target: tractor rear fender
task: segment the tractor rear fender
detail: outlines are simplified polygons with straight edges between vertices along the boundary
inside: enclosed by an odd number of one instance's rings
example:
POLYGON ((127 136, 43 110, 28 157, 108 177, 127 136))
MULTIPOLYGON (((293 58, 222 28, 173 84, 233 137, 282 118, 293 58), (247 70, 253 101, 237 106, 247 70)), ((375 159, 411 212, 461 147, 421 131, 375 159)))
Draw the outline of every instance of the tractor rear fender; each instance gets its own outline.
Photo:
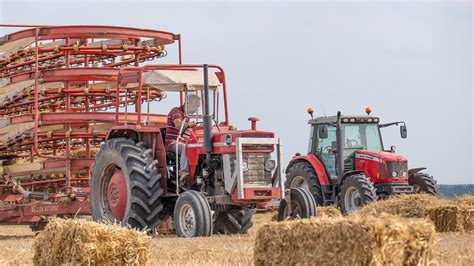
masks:
POLYGON ((314 154, 309 154, 305 155, 299 156, 294 156, 287 166, 285 173, 287 174, 292 165, 299 162, 308 162, 313 168, 314 169, 319 180, 320 185, 325 186, 326 186, 330 184, 328 178, 324 165, 321 162, 314 154))
POLYGON ((426 167, 420 167, 418 168, 413 168, 408 170, 408 175, 409 177, 414 175, 414 174, 426 169, 426 167))
POLYGON ((136 126, 132 125, 123 125, 119 126, 115 126, 110 129, 107 136, 107 140, 117 138, 125 138, 134 140, 137 142, 142 142, 146 143, 149 148, 154 148, 153 154, 153 158, 158 161, 157 167, 163 178, 161 179, 162 187, 166 193, 167 186, 166 182, 168 175, 166 164, 166 153, 164 145, 163 136, 159 130, 142 132, 136 126))
POLYGON ((139 134, 136 129, 135 126, 129 125, 131 126, 125 125, 121 126, 115 126, 110 129, 107 135, 107 140, 117 138, 123 138, 132 139, 138 141, 140 141, 139 136, 139 134))

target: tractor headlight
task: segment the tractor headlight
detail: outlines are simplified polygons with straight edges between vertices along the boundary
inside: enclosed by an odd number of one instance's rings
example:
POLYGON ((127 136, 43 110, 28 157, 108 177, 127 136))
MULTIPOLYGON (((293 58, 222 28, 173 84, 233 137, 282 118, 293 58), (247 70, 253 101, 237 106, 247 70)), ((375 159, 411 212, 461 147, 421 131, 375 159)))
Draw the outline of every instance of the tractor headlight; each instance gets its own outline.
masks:
POLYGON ((397 171, 392 171, 391 175, 393 176, 391 177, 397 177, 398 174, 397 171))
POLYGON ((268 160, 265 163, 265 170, 267 171, 271 171, 275 169, 276 165, 276 161, 274 160, 270 160, 272 159, 268 160))
POLYGON ((242 167, 243 171, 248 171, 249 170, 248 167, 248 162, 247 161, 243 161, 242 163, 242 167))
POLYGON ((408 172, 404 171, 403 170, 402 175, 405 179, 407 177, 407 173, 408 172))

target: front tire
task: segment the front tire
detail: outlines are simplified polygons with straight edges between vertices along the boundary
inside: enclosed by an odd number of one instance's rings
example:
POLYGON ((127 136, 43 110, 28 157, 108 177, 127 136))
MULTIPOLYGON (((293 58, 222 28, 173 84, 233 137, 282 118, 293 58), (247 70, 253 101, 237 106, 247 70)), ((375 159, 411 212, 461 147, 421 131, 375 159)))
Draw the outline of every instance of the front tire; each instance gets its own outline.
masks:
POLYGON ((193 190, 181 193, 176 202, 174 213, 174 222, 176 233, 179 237, 189 237, 210 236, 212 233, 212 218, 211 209, 207 200, 202 193, 193 190))
POLYGON ((409 177, 409 185, 410 185, 414 187, 414 192, 417 193, 425 193, 433 195, 438 195, 438 187, 436 182, 433 177, 428 174, 424 173, 416 173, 409 177))
POLYGON ((103 221, 118 222, 123 225, 129 225, 134 228, 141 230, 146 229, 153 229, 161 223, 163 206, 160 197, 163 193, 160 182, 161 175, 157 170, 156 166, 158 162, 152 158, 152 150, 147 148, 146 143, 137 143, 133 140, 121 138, 109 140, 101 146, 100 150, 96 155, 92 171, 90 183, 91 189, 90 199, 93 218, 96 221, 103 221))
POLYGON ((290 167, 287 174, 287 179, 285 183, 285 188, 294 188, 301 187, 306 189, 310 191, 313 196, 315 201, 318 206, 324 205, 324 203, 321 185, 315 171, 311 165, 307 162, 297 162, 290 167))
POLYGON ((377 194, 372 182, 363 174, 356 174, 346 178, 343 183, 341 187, 340 200, 340 206, 342 214, 346 215, 351 213, 357 210, 362 206, 369 203, 377 200, 377 194))
POLYGON ((286 199, 281 199, 278 211, 278 221, 283 221, 287 219, 297 219, 308 218, 316 216, 316 203, 313 197, 309 191, 303 188, 293 188, 290 190, 291 206, 291 213, 288 208, 288 203, 286 199))
POLYGON ((239 210, 235 210, 223 211, 218 213, 214 227, 214 234, 246 234, 253 225, 252 217, 255 212, 255 209, 243 209, 239 210))

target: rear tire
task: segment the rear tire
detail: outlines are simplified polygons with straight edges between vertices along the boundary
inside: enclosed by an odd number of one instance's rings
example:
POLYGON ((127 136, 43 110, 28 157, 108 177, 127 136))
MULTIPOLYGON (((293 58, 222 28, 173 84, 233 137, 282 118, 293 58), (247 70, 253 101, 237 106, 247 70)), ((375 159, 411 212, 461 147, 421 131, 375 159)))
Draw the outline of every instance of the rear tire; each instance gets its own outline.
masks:
POLYGON ((410 185, 414 187, 414 192, 417 193, 425 193, 433 195, 438 195, 438 187, 436 182, 432 176, 426 173, 416 173, 412 175, 414 176, 409 177, 408 181, 410 185))
POLYGON ((321 185, 314 169, 309 163, 305 162, 298 162, 293 164, 288 171, 287 175, 287 179, 285 183, 285 188, 291 188, 302 187, 310 191, 314 198, 318 206, 324 205, 322 189, 321 185))
POLYGON ((160 182, 161 175, 157 170, 157 161, 152 158, 152 150, 147 148, 145 143, 137 143, 133 140, 121 138, 112 139, 101 145, 100 151, 96 154, 94 163, 92 169, 90 184, 91 190, 90 199, 93 218, 96 221, 103 221, 118 222, 123 225, 127 224, 134 228, 141 230, 146 229, 153 229, 161 223, 163 206, 160 197, 163 193, 160 182), (116 171, 120 173, 122 179, 117 183, 111 184, 116 171), (111 185, 116 187, 114 192, 111 188, 111 185), (119 215, 117 215, 117 206, 119 206, 119 215), (112 201, 111 196, 115 196, 112 201))
POLYGON ((219 212, 217 215, 216 221, 214 225, 214 234, 246 234, 253 225, 252 217, 255 212, 255 209, 242 209, 240 210, 234 210, 219 212))
POLYGON ((176 234, 180 237, 189 237, 210 236, 212 233, 212 218, 211 209, 207 200, 202 193, 195 191, 188 191, 181 194, 177 199, 174 211, 174 223, 176 234))
POLYGON ((376 191, 373 184, 365 175, 361 174, 356 174, 346 178, 343 183, 341 187, 340 200, 339 198, 341 212, 345 215, 349 214, 355 211, 364 205, 377 200, 377 196, 376 191))
POLYGON ((280 205, 278 211, 278 221, 283 221, 287 219, 291 219, 308 218, 316 216, 316 203, 313 197, 309 191, 303 188, 293 188, 290 190, 291 206, 291 213, 289 213, 288 208, 288 203, 285 198, 280 201, 280 205))

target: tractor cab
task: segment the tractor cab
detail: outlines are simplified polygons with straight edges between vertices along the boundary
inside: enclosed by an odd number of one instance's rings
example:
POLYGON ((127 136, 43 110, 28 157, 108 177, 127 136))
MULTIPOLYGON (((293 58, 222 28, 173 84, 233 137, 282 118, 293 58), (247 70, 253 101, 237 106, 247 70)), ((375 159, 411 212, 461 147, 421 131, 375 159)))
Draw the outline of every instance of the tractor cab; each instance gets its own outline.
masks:
MULTIPOLYGON (((344 171, 348 171, 355 170, 355 161, 356 153, 361 150, 378 152, 383 151, 383 146, 377 117, 342 116, 341 118, 342 122, 341 127, 341 139, 343 143, 343 151, 344 171)), ((322 161, 326 167, 327 171, 333 180, 337 178, 336 164, 337 144, 338 140, 337 135, 337 116, 323 117, 309 120, 311 127, 311 135, 308 152, 316 154, 322 161)))

